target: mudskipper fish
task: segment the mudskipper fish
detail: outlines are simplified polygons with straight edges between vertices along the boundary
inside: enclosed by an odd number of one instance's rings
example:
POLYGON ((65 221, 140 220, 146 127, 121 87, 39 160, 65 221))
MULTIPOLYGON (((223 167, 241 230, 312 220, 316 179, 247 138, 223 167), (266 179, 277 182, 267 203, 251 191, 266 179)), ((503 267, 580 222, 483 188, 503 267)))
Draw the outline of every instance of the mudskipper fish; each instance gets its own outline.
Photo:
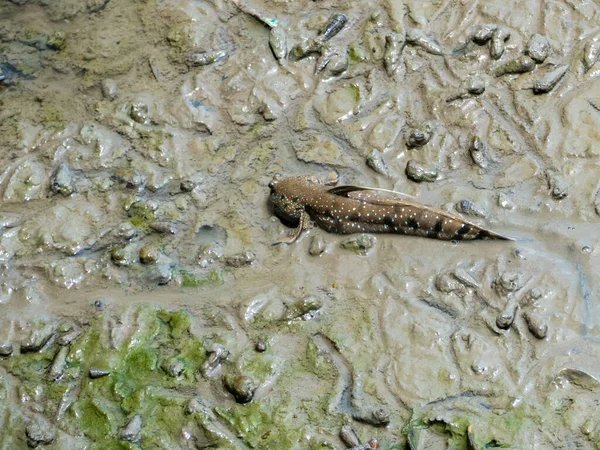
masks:
POLYGON ((499 240, 514 240, 452 214, 421 204, 400 193, 380 189, 349 185, 332 187, 323 184, 313 177, 293 177, 285 178, 277 174, 269 184, 271 192, 269 200, 275 214, 282 222, 296 226, 294 233, 278 242, 293 243, 308 226, 311 218, 319 227, 329 232, 342 234, 357 233, 392 233, 444 240, 474 240, 478 239, 499 240))

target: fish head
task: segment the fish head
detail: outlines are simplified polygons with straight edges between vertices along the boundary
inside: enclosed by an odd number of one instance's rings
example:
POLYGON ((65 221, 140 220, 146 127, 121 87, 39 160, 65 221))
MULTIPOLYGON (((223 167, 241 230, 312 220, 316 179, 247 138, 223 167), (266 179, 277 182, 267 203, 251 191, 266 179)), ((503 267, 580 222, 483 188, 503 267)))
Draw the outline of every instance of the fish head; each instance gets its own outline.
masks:
POLYGON ((301 217, 305 207, 310 201, 311 195, 321 185, 318 181, 312 177, 283 177, 279 174, 276 174, 269 184, 270 191, 269 202, 274 214, 281 220, 288 223, 297 223, 301 217))

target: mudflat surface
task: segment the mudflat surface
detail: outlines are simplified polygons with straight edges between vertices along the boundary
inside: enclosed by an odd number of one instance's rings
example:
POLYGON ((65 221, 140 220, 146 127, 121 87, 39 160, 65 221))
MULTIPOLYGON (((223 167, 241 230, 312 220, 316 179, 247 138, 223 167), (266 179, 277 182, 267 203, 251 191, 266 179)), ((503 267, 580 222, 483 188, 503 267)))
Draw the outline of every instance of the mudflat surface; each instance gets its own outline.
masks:
POLYGON ((0 4, 0 448, 261 449, 480 449, 497 447, 531 449, 595 449, 600 445, 600 277, 600 183, 600 3, 592 1, 300 1, 10 0, 0 4), (268 210, 269 182, 276 173, 396 190, 510 236, 516 241, 449 242, 396 235, 333 235, 313 226, 291 245, 271 245, 292 232, 268 210))

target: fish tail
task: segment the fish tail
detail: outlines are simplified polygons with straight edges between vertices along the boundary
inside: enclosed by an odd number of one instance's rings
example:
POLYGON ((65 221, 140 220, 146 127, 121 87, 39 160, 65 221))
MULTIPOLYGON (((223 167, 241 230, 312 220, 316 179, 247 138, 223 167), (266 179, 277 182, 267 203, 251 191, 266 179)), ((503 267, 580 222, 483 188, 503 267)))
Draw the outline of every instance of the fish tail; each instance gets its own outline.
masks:
POLYGON ((448 240, 505 240, 514 241, 514 239, 475 224, 464 221, 453 221, 453 226, 448 227, 448 240))

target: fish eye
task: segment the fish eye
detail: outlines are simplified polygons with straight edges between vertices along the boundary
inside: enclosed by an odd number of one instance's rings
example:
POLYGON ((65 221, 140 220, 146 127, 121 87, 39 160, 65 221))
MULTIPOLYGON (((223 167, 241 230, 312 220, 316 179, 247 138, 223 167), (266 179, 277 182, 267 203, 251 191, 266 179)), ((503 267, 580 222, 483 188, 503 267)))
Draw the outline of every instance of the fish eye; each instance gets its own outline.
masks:
POLYGON ((272 191, 276 189, 275 188, 277 184, 282 177, 281 174, 278 173, 274 175, 274 176, 270 183, 269 182, 268 186, 272 191))

